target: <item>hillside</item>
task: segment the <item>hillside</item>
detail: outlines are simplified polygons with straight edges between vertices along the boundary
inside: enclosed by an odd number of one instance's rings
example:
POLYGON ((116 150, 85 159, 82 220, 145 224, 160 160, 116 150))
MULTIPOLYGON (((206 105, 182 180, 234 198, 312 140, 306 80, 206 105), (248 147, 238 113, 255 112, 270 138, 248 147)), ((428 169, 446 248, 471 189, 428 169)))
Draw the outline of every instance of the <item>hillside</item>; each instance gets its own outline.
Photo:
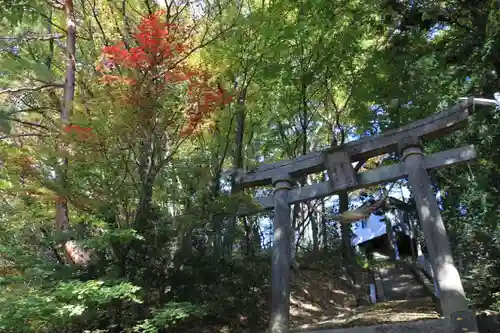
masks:
MULTIPOLYGON (((318 265, 299 269, 299 273, 294 275, 292 283, 291 310, 291 326, 298 330, 317 328, 338 328, 375 325, 387 323, 394 323, 439 318, 432 297, 426 295, 426 291, 415 293, 414 289, 418 288, 404 271, 390 267, 386 268, 384 279, 384 287, 388 300, 381 303, 356 306, 356 291, 350 285, 342 267, 335 260, 329 262, 318 265), (391 294, 391 287, 399 291, 391 294), (407 297, 401 297, 402 293, 407 297)), ((365 276, 360 291, 366 294, 361 296, 368 299, 368 288, 367 277, 365 276)))

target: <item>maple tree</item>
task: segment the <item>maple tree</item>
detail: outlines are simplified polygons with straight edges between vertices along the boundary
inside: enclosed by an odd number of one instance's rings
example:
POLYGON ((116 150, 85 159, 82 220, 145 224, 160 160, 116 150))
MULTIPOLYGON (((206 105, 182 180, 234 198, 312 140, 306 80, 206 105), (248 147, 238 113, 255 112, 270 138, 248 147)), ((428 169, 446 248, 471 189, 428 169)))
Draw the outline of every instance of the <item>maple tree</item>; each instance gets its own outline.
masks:
MULTIPOLYGON (((164 11, 159 11, 143 18, 137 28, 137 32, 133 36, 137 46, 128 47, 122 42, 103 48, 100 63, 96 66, 96 70, 102 73, 100 81, 103 85, 108 85, 117 88, 121 85, 121 96, 124 102, 134 107, 139 111, 151 111, 152 101, 157 101, 174 90, 176 95, 180 92, 174 88, 181 88, 181 95, 185 96, 183 108, 183 115, 185 122, 178 134, 185 136, 195 133, 199 129, 199 125, 213 113, 217 107, 231 102, 231 96, 227 95, 221 87, 213 88, 210 83, 211 78, 208 72, 194 68, 186 63, 190 50, 188 38, 182 26, 168 23, 163 20, 164 11)), ((154 116, 154 112, 150 112, 143 115, 143 120, 147 119, 151 120, 154 116)))
MULTIPOLYGON (((165 22, 163 10, 147 16, 143 17, 132 35, 133 41, 125 45, 122 41, 103 48, 95 70, 101 75, 97 81, 97 92, 90 102, 92 107, 84 113, 75 110, 68 123, 63 125, 61 133, 57 128, 51 128, 58 134, 51 136, 57 140, 63 140, 67 146, 67 154, 71 155, 71 166, 68 172, 68 178, 82 170, 91 170, 99 153, 105 159, 114 154, 120 154, 120 148, 125 140, 140 162, 135 173, 149 190, 143 191, 136 195, 148 197, 143 201, 150 201, 154 179, 173 151, 168 151, 171 147, 175 147, 185 138, 200 131, 215 111, 220 107, 230 103, 232 98, 219 85, 214 83, 213 75, 188 63, 188 58, 193 49, 187 27, 165 22), (154 168, 147 168, 145 161, 152 156, 154 160, 154 168), (100 98, 98 92, 100 88, 104 97, 100 98), (145 147, 155 147, 153 152, 145 147)), ((88 196, 84 191, 95 197, 105 192, 100 184, 83 182, 82 188, 77 181, 65 184, 72 188, 61 191, 60 186, 53 186, 50 191, 42 194, 44 200, 58 203, 84 201, 88 196)), ((48 183, 38 169, 32 167, 38 163, 21 158, 15 164, 19 166, 24 176, 31 176, 33 181, 48 183)))

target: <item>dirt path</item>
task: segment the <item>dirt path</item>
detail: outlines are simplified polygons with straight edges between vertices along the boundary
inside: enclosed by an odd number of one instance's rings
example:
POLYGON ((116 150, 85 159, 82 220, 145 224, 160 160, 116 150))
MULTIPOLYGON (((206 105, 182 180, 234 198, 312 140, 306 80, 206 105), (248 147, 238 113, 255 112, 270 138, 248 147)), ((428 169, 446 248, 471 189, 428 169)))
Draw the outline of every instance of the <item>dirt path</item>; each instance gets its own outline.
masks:
POLYGON ((414 279, 410 272, 406 271, 404 267, 386 265, 382 274, 384 278, 384 288, 388 294, 385 302, 357 307, 352 304, 352 295, 350 290, 346 288, 347 282, 340 274, 336 276, 323 272, 303 270, 292 284, 291 309, 291 323, 293 328, 298 331, 317 329, 332 329, 406 322, 410 321, 435 319, 439 318, 432 299, 426 292, 414 279))
POLYGON ((294 327, 296 332, 318 329, 331 329, 338 328, 359 327, 384 324, 409 322, 410 321, 438 319, 439 315, 435 310, 432 298, 422 298, 406 300, 390 301, 373 305, 359 307, 329 318, 323 318, 319 317, 315 320, 308 323, 301 323, 294 321, 294 327))

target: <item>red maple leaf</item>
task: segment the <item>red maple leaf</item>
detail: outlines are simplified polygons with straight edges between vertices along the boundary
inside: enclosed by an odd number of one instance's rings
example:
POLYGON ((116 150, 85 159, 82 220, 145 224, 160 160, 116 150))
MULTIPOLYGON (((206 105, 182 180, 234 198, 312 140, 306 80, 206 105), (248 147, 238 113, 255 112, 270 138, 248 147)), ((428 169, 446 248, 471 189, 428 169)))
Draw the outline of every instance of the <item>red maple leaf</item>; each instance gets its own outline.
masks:
POLYGON ((84 140, 88 139, 92 136, 94 135, 90 132, 92 132, 92 128, 88 127, 82 127, 78 125, 74 125, 70 124, 64 127, 64 131, 69 134, 75 137, 76 139, 80 140, 84 140))

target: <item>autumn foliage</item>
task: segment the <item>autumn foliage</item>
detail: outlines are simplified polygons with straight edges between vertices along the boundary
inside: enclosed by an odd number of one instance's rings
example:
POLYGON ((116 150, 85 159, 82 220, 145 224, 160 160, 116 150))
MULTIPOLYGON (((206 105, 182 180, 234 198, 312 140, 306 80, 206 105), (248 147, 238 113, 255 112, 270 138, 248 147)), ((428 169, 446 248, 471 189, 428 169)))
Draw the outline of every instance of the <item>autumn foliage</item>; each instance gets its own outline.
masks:
POLYGON ((78 125, 69 124, 64 127, 65 134, 66 133, 74 137, 78 140, 85 140, 91 137, 92 135, 92 128, 88 127, 82 127, 78 125))
POLYGON ((185 63, 191 49, 183 26, 166 23, 162 18, 164 12, 160 11, 142 19, 133 36, 135 46, 126 46, 123 42, 103 48, 101 60, 96 69, 103 74, 101 78, 101 84, 125 87, 125 94, 121 97, 128 104, 143 112, 150 107, 152 101, 158 100, 167 94, 173 86, 182 87, 185 99, 182 108, 183 125, 179 133, 183 137, 196 131, 200 124, 212 114, 219 106, 229 103, 231 99, 219 86, 215 88, 209 83, 210 75, 205 71, 193 68, 185 63))

